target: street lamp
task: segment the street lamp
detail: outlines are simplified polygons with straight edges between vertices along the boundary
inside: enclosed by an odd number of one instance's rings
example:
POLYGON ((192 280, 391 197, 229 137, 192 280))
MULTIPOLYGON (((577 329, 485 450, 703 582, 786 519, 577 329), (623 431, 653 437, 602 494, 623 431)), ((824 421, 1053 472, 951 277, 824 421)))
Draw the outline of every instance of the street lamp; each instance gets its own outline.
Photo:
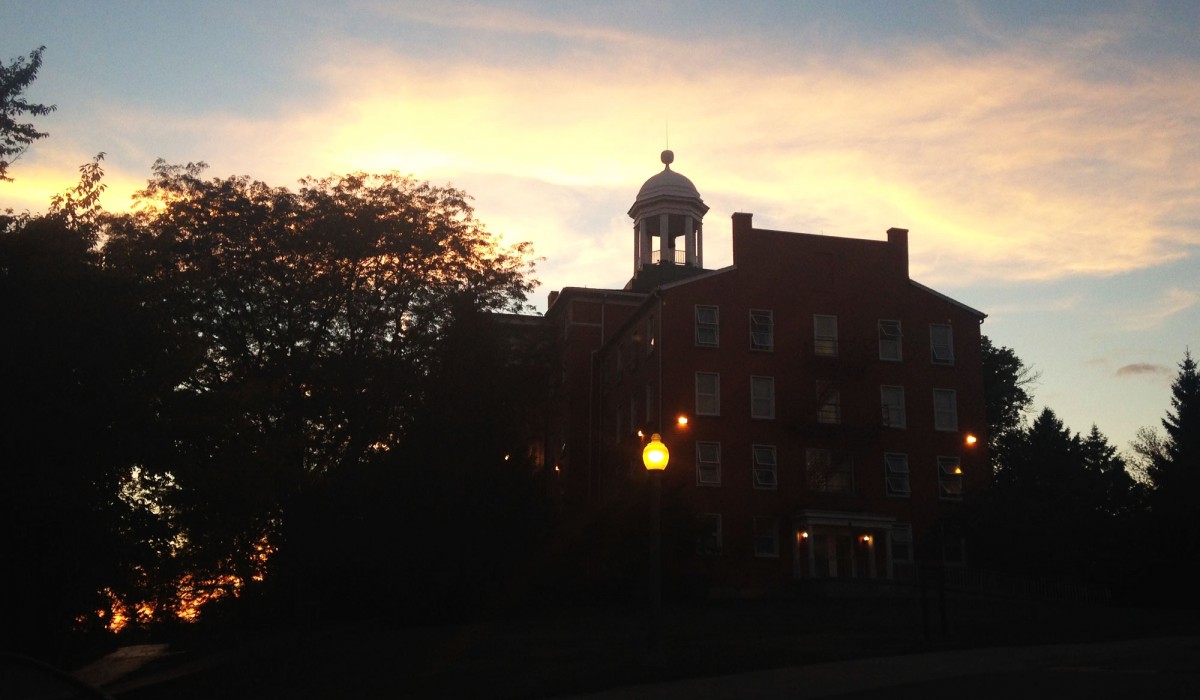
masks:
POLYGON ((651 663, 660 667, 663 662, 663 651, 661 621, 661 476, 669 461, 669 449, 662 443, 660 434, 654 433, 643 451, 643 463, 648 472, 651 490, 650 554, 648 584, 648 654, 651 663))

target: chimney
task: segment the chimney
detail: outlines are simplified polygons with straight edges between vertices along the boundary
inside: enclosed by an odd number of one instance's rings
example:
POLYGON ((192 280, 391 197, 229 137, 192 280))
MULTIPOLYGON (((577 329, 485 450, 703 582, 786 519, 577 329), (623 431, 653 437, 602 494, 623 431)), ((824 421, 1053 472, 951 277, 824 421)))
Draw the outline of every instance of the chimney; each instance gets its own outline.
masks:
POLYGON ((908 229, 898 228, 893 227, 887 230, 888 243, 892 248, 892 256, 897 263, 899 271, 904 279, 909 279, 908 238, 908 229))

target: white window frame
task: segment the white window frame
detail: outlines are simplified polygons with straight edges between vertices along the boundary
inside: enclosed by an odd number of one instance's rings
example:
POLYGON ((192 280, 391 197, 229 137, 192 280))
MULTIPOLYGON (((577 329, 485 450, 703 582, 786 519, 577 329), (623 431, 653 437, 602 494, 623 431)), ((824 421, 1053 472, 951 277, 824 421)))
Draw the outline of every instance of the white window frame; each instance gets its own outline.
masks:
POLYGON ((697 485, 708 486, 720 486, 722 477, 721 460, 721 443, 713 441, 696 441, 696 475, 697 485))
POLYGON ((879 347, 879 360, 899 362, 903 360, 902 340, 902 326, 900 320, 886 319, 880 319, 878 323, 879 347))
POLYGON ((773 310, 751 309, 749 313, 750 335, 750 349, 757 351, 774 351, 774 337, 773 310))
POLYGON ((838 317, 834 315, 814 314, 813 319, 814 338, 813 345, 814 354, 818 356, 834 357, 838 356, 838 317), (825 327, 821 328, 824 322, 825 327))
POLYGON ((834 382, 822 381, 817 381, 816 387, 818 407, 816 419, 818 423, 827 424, 840 424, 842 420, 840 390, 835 388, 834 382))
POLYGON ((885 493, 888 497, 907 498, 911 496, 911 490, 910 471, 908 455, 903 453, 894 453, 886 452, 884 456, 885 480, 885 493))
POLYGON ((963 497, 963 478, 960 458, 955 456, 937 456, 938 472, 938 492, 940 500, 961 501, 963 497), (958 474, 954 473, 957 468, 958 474))
POLYGON ((699 524, 697 536, 696 548, 697 554, 703 555, 718 556, 722 553, 722 516, 718 513, 698 513, 696 517, 699 524), (711 532, 715 541, 712 547, 705 546, 705 539, 711 532))
POLYGON ((954 432, 958 430, 958 423, 956 399, 956 391, 952 389, 933 389, 935 430, 941 431, 954 432))
POLYGON ((777 518, 755 516, 753 520, 754 556, 760 558, 779 558, 779 523, 777 518))
POLYGON ((953 326, 949 324, 930 324, 930 337, 931 359, 932 364, 950 366, 955 364, 953 332, 953 326))
POLYGON ((807 485, 810 490, 818 493, 841 494, 849 495, 854 493, 854 477, 853 460, 848 452, 821 448, 807 448, 805 466, 807 485))
POLYGON ((755 489, 772 490, 776 489, 778 484, 777 473, 777 451, 774 445, 753 444, 752 449, 753 484, 755 489))
POLYGON ((907 427, 906 422, 905 396, 904 387, 897 385, 882 385, 880 389, 881 405, 881 417, 884 427, 903 429, 907 427))
POLYGON ((719 306, 705 305, 695 305, 695 345, 699 347, 719 347, 719 334, 720 330, 719 313, 719 306))
POLYGON ((699 372, 695 373, 695 415, 700 416, 720 416, 720 374, 713 372, 699 372), (707 378, 711 377, 713 384, 713 392, 702 392, 701 377, 707 378), (706 402, 711 401, 711 406, 706 402))
POLYGON ((751 418, 769 420, 775 419, 775 384, 774 377, 764 376, 751 376, 751 418), (767 395, 762 395, 764 391, 767 395))

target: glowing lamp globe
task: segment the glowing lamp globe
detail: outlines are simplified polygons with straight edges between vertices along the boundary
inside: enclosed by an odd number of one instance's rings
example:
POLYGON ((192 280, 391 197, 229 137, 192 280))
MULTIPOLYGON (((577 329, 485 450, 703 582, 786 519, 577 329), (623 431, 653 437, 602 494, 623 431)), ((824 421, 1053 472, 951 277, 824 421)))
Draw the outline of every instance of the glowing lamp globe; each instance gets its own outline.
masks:
POLYGON ((657 432, 651 436, 650 441, 643 450, 643 461, 647 470, 652 471, 660 471, 665 469, 668 463, 669 457, 669 452, 667 448, 661 441, 661 437, 657 432))

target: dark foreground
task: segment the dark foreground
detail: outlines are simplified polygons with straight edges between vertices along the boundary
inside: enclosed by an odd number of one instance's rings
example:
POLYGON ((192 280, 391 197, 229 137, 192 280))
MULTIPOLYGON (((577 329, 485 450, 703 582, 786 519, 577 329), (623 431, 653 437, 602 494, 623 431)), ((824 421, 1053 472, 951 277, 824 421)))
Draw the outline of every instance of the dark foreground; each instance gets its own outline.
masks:
POLYGON ((1200 689, 1195 669, 1199 660, 1200 618, 1197 612, 1003 602, 949 601, 943 626, 936 605, 924 616, 918 600, 848 599, 821 600, 791 599, 714 601, 667 607, 664 612, 665 657, 661 666, 646 663, 644 618, 638 611, 616 608, 577 610, 451 626, 394 628, 376 624, 298 628, 219 635, 177 642, 138 669, 116 657, 80 672, 118 699, 209 698, 452 697, 531 698, 604 692, 613 697, 816 697, 818 687, 848 697, 875 697, 881 682, 889 687, 888 697, 1012 697, 1030 685, 1062 690, 1057 696, 1124 697, 1126 692, 1200 689), (1152 639, 1127 648, 1096 643, 1152 639), (917 676, 902 672, 919 666, 928 669, 917 676), (1062 654, 1080 644, 1080 654, 1062 654))

